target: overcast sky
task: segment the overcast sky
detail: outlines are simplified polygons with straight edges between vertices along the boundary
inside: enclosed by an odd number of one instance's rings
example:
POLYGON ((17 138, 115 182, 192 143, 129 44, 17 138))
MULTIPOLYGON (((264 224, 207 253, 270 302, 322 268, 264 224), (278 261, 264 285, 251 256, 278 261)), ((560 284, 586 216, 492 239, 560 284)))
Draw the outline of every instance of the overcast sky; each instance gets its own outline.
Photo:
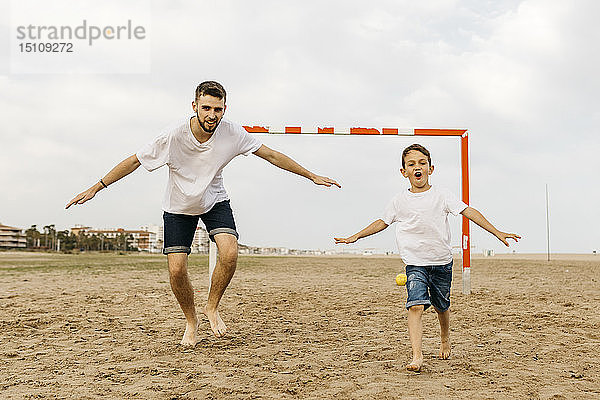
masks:
MULTIPOLYGON (((6 73, 0 77, 0 223, 24 228, 54 223, 62 229, 78 225, 133 228, 162 223, 161 203, 167 175, 166 167, 149 174, 142 167, 83 206, 65 210, 63 205, 174 122, 190 113, 195 85, 209 79, 220 81, 228 91, 226 118, 245 125, 271 125, 457 128, 469 129, 471 203, 501 230, 522 234, 522 241, 509 250, 489 234, 472 224, 473 252, 489 248, 501 252, 546 252, 545 184, 549 186, 551 251, 589 253, 600 248, 600 137, 600 53, 599 2, 595 0, 417 1, 169 1, 153 1, 146 35, 151 55, 150 74, 28 74, 6 73)), ((287 154, 312 171, 339 180, 343 189, 317 187, 309 181, 276 168, 255 156, 235 158, 223 174, 243 244, 328 249, 334 247, 332 236, 349 236, 381 216, 389 199, 409 185, 399 172, 401 149, 416 141, 430 148, 436 169, 430 182, 460 193, 459 144, 458 138, 259 136, 263 143, 287 154)), ((350 247, 396 250, 393 227, 350 247)), ((460 218, 451 216, 454 245, 460 242, 460 218)), ((66 12, 41 2, 50 21, 66 12)), ((122 19, 141 11, 124 7, 115 17, 122 19)), ((13 35, 9 21, 4 17, 3 33, 13 35)), ((150 2, 130 2, 136 8, 150 2)))

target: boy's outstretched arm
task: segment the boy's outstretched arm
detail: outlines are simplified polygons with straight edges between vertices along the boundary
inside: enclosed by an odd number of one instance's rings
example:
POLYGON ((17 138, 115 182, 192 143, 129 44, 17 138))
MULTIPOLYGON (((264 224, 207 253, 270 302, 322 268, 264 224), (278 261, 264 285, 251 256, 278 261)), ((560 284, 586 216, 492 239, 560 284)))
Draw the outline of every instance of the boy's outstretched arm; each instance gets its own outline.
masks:
POLYGON ((508 238, 515 240, 516 243, 521 238, 518 234, 508 233, 502 232, 497 229, 477 210, 471 207, 467 207, 466 209, 461 212, 461 214, 495 236, 507 246, 510 244, 507 241, 508 238))
POLYGON ((309 171, 287 156, 264 145, 262 145, 258 150, 252 153, 264 159, 274 165, 278 167, 309 179, 315 183, 315 184, 322 185, 329 187, 334 185, 340 188, 342 187, 334 180, 330 178, 317 175, 309 171))
POLYGON ((347 244, 356 242, 358 239, 372 235, 381 231, 387 228, 388 226, 382 219, 378 219, 365 228, 359 232, 347 238, 334 238, 336 244, 344 243, 347 244))

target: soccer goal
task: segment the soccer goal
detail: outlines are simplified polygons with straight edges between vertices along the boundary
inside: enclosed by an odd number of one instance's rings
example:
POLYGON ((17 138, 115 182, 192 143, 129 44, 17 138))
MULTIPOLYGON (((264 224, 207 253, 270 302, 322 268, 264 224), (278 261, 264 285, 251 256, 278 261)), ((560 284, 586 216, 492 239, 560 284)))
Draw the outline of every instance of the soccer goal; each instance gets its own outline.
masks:
MULTIPOLYGON (((401 136, 456 137, 460 138, 460 149, 462 201, 469 205, 469 172, 468 149, 468 132, 464 129, 429 129, 415 128, 409 129, 387 128, 371 128, 357 127, 342 129, 330 127, 320 127, 307 129, 299 126, 274 127, 270 126, 244 126, 246 131, 253 134, 320 135, 340 136, 351 135, 372 135, 401 136)), ((470 277, 470 235, 469 220, 462 216, 462 238, 461 242, 462 252, 462 293, 469 295, 471 290, 470 277)), ((211 282, 212 274, 216 265, 217 257, 217 249, 215 244, 210 240, 209 253, 209 289, 211 282)))

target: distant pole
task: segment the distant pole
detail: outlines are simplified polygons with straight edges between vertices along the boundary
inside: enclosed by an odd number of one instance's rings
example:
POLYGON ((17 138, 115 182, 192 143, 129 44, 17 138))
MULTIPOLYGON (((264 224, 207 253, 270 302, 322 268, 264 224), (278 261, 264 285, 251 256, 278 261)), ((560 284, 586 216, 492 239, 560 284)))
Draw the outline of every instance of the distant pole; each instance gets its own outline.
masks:
POLYGON ((548 188, 548 184, 545 185, 546 201, 546 220, 547 240, 547 261, 550 261, 550 245, 549 224, 549 201, 548 188))

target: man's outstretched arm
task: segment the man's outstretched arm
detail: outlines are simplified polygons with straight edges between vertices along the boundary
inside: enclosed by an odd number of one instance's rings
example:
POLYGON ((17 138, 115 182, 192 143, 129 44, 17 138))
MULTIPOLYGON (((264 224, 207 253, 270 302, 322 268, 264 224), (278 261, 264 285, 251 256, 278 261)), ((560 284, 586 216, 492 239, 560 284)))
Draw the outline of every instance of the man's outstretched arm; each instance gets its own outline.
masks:
MULTIPOLYGON (((101 179, 103 183, 107 186, 119 180, 137 169, 141 165, 136 155, 134 154, 118 164, 101 179)), ((104 188, 104 187, 100 181, 98 182, 85 191, 80 193, 71 200, 66 206, 67 210, 72 204, 82 204, 94 197, 96 193, 104 188)))
POLYGON ((264 159, 274 165, 278 167, 309 179, 315 183, 315 184, 322 185, 329 187, 334 185, 340 188, 342 187, 334 180, 330 178, 317 175, 309 171, 287 156, 264 145, 262 145, 258 150, 252 153, 264 159))

